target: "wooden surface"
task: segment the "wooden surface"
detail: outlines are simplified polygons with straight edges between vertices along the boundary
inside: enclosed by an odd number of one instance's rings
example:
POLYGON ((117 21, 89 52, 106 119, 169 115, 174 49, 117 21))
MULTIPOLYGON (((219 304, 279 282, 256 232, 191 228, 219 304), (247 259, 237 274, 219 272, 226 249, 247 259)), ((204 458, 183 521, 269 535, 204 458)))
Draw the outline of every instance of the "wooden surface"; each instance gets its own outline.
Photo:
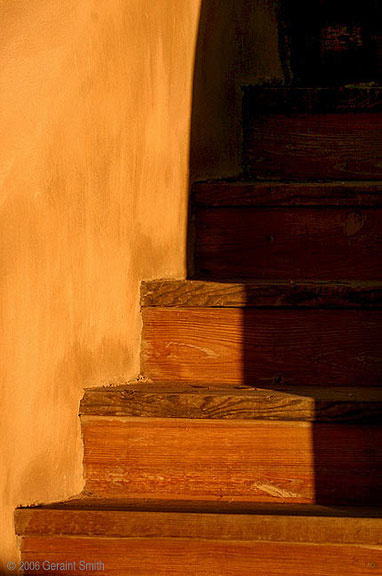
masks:
MULTIPOLYGON (((125 502, 126 509, 108 508, 110 502, 103 500, 99 503, 92 501, 93 509, 85 508, 83 502, 66 503, 65 508, 44 507, 28 509, 18 509, 15 513, 16 534, 24 536, 40 535, 136 538, 188 538, 197 539, 274 542, 325 543, 382 545, 382 518, 368 516, 368 511, 361 509, 357 516, 353 516, 353 508, 332 511, 327 507, 300 505, 300 511, 296 505, 271 506, 259 505, 244 513, 232 510, 232 506, 228 509, 231 513, 224 513, 224 506, 220 505, 221 512, 208 513, 208 502, 204 503, 206 510, 202 512, 181 512, 176 502, 169 502, 171 511, 134 510, 129 510, 129 501, 125 502)), ((166 510, 166 500, 161 504, 166 510)))
MULTIPOLYGON (((40 537, 24 537, 21 543, 22 557, 31 560, 64 562, 70 560, 78 565, 80 561, 92 562, 96 559, 105 565, 102 571, 86 571, 87 576, 99 574, 118 576, 193 576, 279 576, 283 574, 290 574, 294 576, 358 576, 377 575, 382 561, 382 548, 357 545, 326 545, 264 542, 233 542, 156 538, 138 539, 134 540, 114 538, 101 539, 40 537)), ((77 569, 69 573, 75 576, 85 573, 77 569)), ((63 574, 61 570, 49 574, 63 574)))
MULTIPOLYGON (((107 498, 91 496, 84 491, 74 497, 67 500, 37 506, 16 508, 15 519, 18 534, 34 533, 33 524, 27 521, 27 532, 24 532, 26 518, 22 515, 24 511, 48 511, 52 510, 71 511, 90 511, 143 512, 157 512, 183 514, 203 514, 224 515, 230 514, 237 515, 251 515, 285 517, 306 517, 308 521, 312 517, 320 517, 354 519, 358 518, 367 520, 372 518, 380 521, 382 517, 382 507, 357 507, 310 504, 261 503, 250 501, 226 501, 166 499, 107 498), (19 523, 19 513, 22 517, 19 523)), ((272 522, 277 522, 275 518, 272 522)))
POLYGON ((217 386, 195 386, 188 384, 178 384, 137 383, 111 388, 96 388, 86 390, 80 406, 80 415, 162 418, 249 420, 257 419, 270 420, 296 420, 316 422, 351 422, 380 423, 382 419, 382 388, 353 388, 297 387, 284 390, 229 387, 225 385, 217 386))
POLYGON ((165 281, 149 281, 141 283, 141 306, 146 307, 267 307, 347 308, 382 307, 382 282, 375 281, 365 282, 350 281, 346 282, 304 281, 299 282, 291 281, 270 281, 264 280, 248 282, 214 282, 191 280, 169 280, 165 281))
POLYGON ((376 208, 382 206, 382 182, 375 181, 355 182, 336 181, 328 182, 285 182, 243 181, 212 181, 193 183, 193 201, 198 206, 215 206, 228 207, 239 206, 243 207, 248 206, 266 207, 279 206, 322 206, 363 207, 372 207, 376 208))
POLYGON ((251 115, 275 113, 284 114, 296 113, 317 114, 358 112, 363 113, 382 112, 382 88, 378 86, 367 86, 331 88, 327 87, 291 88, 275 88, 259 86, 245 86, 244 91, 244 116, 251 115))
POLYGON ((183 382, 219 384, 246 384, 259 387, 272 386, 279 388, 292 385, 317 386, 380 386, 382 366, 381 357, 381 342, 382 310, 268 310, 228 308, 179 308, 144 308, 143 315, 142 370, 145 376, 159 382, 183 382))
POLYGON ((82 417, 86 490, 91 495, 113 498, 131 498, 216 500, 270 502, 316 503, 328 505, 377 505, 382 503, 381 483, 382 479, 382 427, 353 425, 313 424, 299 422, 159 419, 82 417))
POLYGON ((382 113, 348 113, 346 114, 327 114, 307 115, 303 114, 254 116, 247 119, 244 125, 244 160, 247 177, 305 180, 310 179, 339 180, 382 180, 382 113))
POLYGON ((382 210, 378 209, 312 208, 244 208, 207 208, 197 211, 196 221, 195 271, 198 278, 213 280, 231 279, 276 280, 334 280, 374 281, 382 279, 382 210))

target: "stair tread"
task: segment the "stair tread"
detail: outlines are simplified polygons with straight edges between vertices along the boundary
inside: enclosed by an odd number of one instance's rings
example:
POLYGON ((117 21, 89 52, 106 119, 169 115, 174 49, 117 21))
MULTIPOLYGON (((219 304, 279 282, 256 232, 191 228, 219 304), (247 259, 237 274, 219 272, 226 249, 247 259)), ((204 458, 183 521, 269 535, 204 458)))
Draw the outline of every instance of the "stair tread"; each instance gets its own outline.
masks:
POLYGON ((137 538, 142 537, 207 539, 306 542, 321 542, 369 544, 379 545, 382 540, 381 522, 382 508, 334 507, 311 505, 265 505, 241 502, 199 502, 168 500, 148 500, 126 499, 120 500, 94 499, 85 497, 38 507, 17 509, 15 513, 16 534, 24 537, 39 535, 137 538))
POLYGON ((312 181, 298 182, 255 180, 218 180, 214 181, 197 182, 193 184, 193 199, 198 206, 221 207, 241 207, 256 206, 261 207, 292 206, 320 206, 324 207, 335 206, 360 206, 377 208, 382 206, 382 181, 312 181))
MULTIPOLYGON (((115 498, 93 497, 85 492, 69 499, 40 505, 17 507, 17 516, 21 517, 24 512, 31 513, 46 510, 77 510, 81 511, 94 510, 100 511, 153 512, 215 514, 234 514, 239 515, 243 514, 269 516, 333 517, 366 518, 375 518, 382 519, 382 507, 358 506, 330 506, 317 504, 273 503, 234 501, 220 500, 222 501, 200 500, 162 499, 140 498, 115 498)), ((34 528, 30 525, 29 530, 34 528)))
POLYGON ((134 382, 129 384, 113 387, 87 389, 81 402, 80 413, 82 417, 90 416, 144 418, 167 418, 249 420, 293 420, 310 422, 357 423, 380 423, 382 415, 382 388, 370 387, 351 388, 345 387, 311 387, 307 386, 285 387, 280 389, 259 387, 219 385, 209 386, 198 386, 191 384, 175 383, 171 384, 134 382))
POLYGON ((363 85, 344 87, 267 87, 256 85, 242 86, 247 110, 251 107, 255 113, 316 113, 377 112, 382 111, 382 86, 363 85))
POLYGON ((342 308, 377 307, 382 305, 382 281, 367 281, 363 282, 351 281, 336 282, 330 281, 271 281, 265 280, 242 282, 215 282, 199 280, 161 280, 141 282, 141 306, 146 307, 276 307, 298 307, 321 308, 325 307, 342 308))

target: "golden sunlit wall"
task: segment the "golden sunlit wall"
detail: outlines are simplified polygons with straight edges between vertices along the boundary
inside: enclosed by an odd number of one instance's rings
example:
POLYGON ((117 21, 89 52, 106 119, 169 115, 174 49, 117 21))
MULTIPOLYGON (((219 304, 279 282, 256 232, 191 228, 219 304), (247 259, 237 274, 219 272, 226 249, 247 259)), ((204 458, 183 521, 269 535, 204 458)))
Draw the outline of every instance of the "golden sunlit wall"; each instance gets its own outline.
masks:
MULTIPOLYGON (((238 10, 237 22, 247 24, 248 9, 258 11, 250 27, 258 26, 257 49, 268 38, 261 75, 280 75, 274 12, 268 0, 205 2, 202 36, 197 43, 201 0, 0 0, 0 330, 1 352, 0 475, 0 562, 15 558, 16 550, 12 514, 17 505, 51 501, 75 495, 82 489, 81 446, 78 406, 84 387, 114 383, 138 376, 140 331, 139 282, 142 278, 186 277, 186 230, 189 174, 189 143, 193 116, 193 170, 196 175, 212 174, 236 172, 240 157, 239 92, 240 51, 228 66, 205 18, 222 11, 214 30, 231 25, 232 10, 238 10), (197 44, 198 107, 192 115, 194 61, 197 44), (236 126, 228 147, 224 139, 227 108, 236 126), (232 89, 223 90, 227 79, 232 89), (208 150, 214 150, 209 163, 208 150)), ((230 54, 233 36, 220 34, 219 41, 230 54)))

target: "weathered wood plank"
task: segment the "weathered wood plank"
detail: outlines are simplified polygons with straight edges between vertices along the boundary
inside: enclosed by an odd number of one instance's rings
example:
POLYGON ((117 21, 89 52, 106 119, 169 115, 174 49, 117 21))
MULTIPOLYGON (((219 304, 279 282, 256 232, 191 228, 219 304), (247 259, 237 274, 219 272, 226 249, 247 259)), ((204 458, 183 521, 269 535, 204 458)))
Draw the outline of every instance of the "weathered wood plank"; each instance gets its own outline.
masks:
MULTIPOLYGON (((70 572, 74 576, 84 575, 84 570, 80 568, 80 562, 94 563, 96 559, 103 564, 102 570, 87 571, 86 574, 100 574, 118 576, 191 576, 197 575, 210 576, 279 576, 283 574, 293 574, 293 576, 337 576, 342 573, 348 576, 365 576, 377 573, 382 562, 382 551, 380 547, 374 547, 354 545, 327 545, 262 542, 229 542, 180 539, 152 538, 131 540, 108 538, 104 539, 39 537, 23 537, 21 545, 22 559, 31 561, 66 562, 70 561, 76 563, 70 572)), ((63 574, 62 569, 58 568, 48 574, 63 574)), ((32 571, 28 571, 24 574, 37 574, 32 571)))
POLYGON ((359 512, 351 508, 332 510, 328 507, 301 505, 291 505, 275 506, 271 504, 250 506, 246 512, 234 512, 234 506, 221 504, 216 507, 220 512, 208 513, 209 503, 203 503, 207 512, 184 512, 178 502, 161 503, 165 511, 151 511, 145 502, 141 503, 143 510, 134 510, 140 503, 133 503, 133 510, 129 510, 129 500, 124 504, 127 508, 117 509, 109 508, 110 502, 102 500, 102 504, 91 501, 95 509, 86 509, 86 503, 67 504, 66 508, 57 509, 45 507, 26 509, 16 509, 15 514, 16 534, 24 536, 40 535, 71 536, 137 538, 179 538, 223 540, 234 540, 313 543, 364 544, 376 546, 382 544, 382 519, 368 515, 369 511, 361 508, 359 512))
POLYGON ((348 308, 382 307, 382 282, 373 281, 363 282, 287 281, 271 281, 263 280, 248 282, 213 282, 192 280, 142 281, 141 288, 141 306, 147 307, 267 307, 348 308))
POLYGON ((380 208, 382 204, 382 182, 375 181, 357 182, 334 181, 330 182, 290 182, 238 181, 234 182, 224 181, 212 181, 210 182, 197 182, 193 184, 193 196, 194 202, 197 206, 234 207, 244 207, 253 206, 260 207, 283 206, 331 206, 380 208))
POLYGON ((382 311, 378 310, 270 310, 226 308, 217 309, 177 308, 144 308, 143 313, 142 369, 145 376, 156 381, 220 384, 246 384, 259 387, 272 386, 280 389, 286 386, 302 385, 309 386, 380 386, 382 369, 381 350, 382 311))
POLYGON ((126 497, 151 499, 214 500, 336 504, 381 505, 382 501, 382 428, 352 425, 312 424, 301 422, 159 419, 82 417, 86 493, 101 497, 118 498, 126 497))
POLYGON ((332 180, 382 180, 382 114, 354 113, 346 114, 323 114, 315 115, 295 114, 282 116, 278 114, 248 117, 244 125, 244 164, 247 177, 301 180, 317 179, 332 180))
POLYGON ((133 384, 108 388, 96 388, 86 390, 80 406, 80 415, 164 418, 212 419, 229 419, 296 420, 316 422, 354 422, 377 423, 382 422, 382 388, 352 388, 298 387, 281 390, 244 387, 210 386, 198 387, 186 384, 159 384, 155 383, 133 384))
POLYGON ((269 209, 205 208, 197 212, 196 227, 195 271, 198 278, 217 280, 231 279, 276 280, 351 280, 376 281, 382 278, 382 210, 361 209, 356 211, 340 208, 279 208, 269 209))

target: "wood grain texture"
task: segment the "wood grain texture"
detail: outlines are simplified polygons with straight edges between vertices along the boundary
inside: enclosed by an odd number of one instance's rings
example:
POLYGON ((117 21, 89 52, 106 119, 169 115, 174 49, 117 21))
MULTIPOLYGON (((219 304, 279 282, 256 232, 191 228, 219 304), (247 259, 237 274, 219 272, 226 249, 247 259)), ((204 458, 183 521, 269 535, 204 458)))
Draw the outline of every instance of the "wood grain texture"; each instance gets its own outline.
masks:
POLYGON ((244 131, 244 163, 247 177, 304 180, 310 179, 339 180, 382 180, 382 114, 350 114, 306 115, 278 115, 260 116, 253 118, 244 131))
POLYGON ((191 280, 172 280, 162 281, 141 282, 141 306, 147 307, 269 307, 346 308, 382 307, 382 282, 375 281, 365 282, 360 282, 290 281, 273 281, 265 280, 242 282, 214 282, 191 280))
POLYGON ((286 386, 302 385, 307 386, 381 386, 381 346, 382 310, 267 310, 227 308, 217 309, 186 308, 182 309, 144 308, 143 313, 142 371, 146 377, 163 382, 183 382, 219 384, 245 384, 258 387, 271 386, 281 389, 286 386))
POLYGON ((363 207, 372 207, 376 208, 382 206, 382 182, 375 181, 355 182, 347 181, 318 182, 232 181, 195 182, 192 189, 194 204, 198 206, 233 207, 233 206, 242 207, 254 206, 259 207, 284 206, 322 206, 363 207))
MULTIPOLYGON (((380 547, 353 545, 327 545, 262 542, 231 542, 157 538, 137 539, 121 539, 109 538, 105 539, 37 537, 25 537, 21 543, 21 552, 23 560, 35 561, 76 562, 77 568, 81 561, 94 562, 96 559, 104 564, 104 571, 86 571, 87 575, 101 574, 117 576, 197 576, 280 576, 280 574, 293 574, 293 576, 337 576, 341 574, 348 576, 364 576, 378 574, 382 561, 382 551, 380 547)), ((85 573, 78 568, 69 574, 75 576, 85 573)), ((49 574, 63 574, 57 570, 49 574)), ((38 572, 28 571, 29 576, 38 572)))
POLYGON ((137 383, 111 388, 96 388, 86 390, 80 406, 80 415, 167 418, 249 420, 292 420, 318 422, 353 422, 378 423, 382 421, 382 388, 351 388, 297 387, 284 390, 228 387, 227 385, 199 387, 187 384, 163 384, 151 383, 141 384, 137 383))
POLYGON ((255 280, 354 280, 373 281, 381 280, 382 272, 382 210, 361 209, 357 210, 338 208, 283 208, 265 209, 247 208, 206 208, 197 212, 196 220, 195 273, 197 278, 216 280, 248 279, 255 280))
POLYGON ((54 506, 15 510, 16 534, 24 536, 39 535, 136 538, 187 538, 208 540, 220 540, 276 542, 324 543, 382 545, 382 518, 370 516, 370 510, 361 508, 346 508, 332 509, 328 507, 301 505, 261 505, 241 507, 237 509, 231 504, 217 504, 217 512, 208 512, 211 503, 205 502, 197 509, 184 512, 178 502, 161 502, 162 510, 151 510, 145 501, 124 502, 119 509, 113 508, 112 501, 102 500, 98 502, 84 498, 76 502, 67 502, 56 508, 54 506))
POLYGON ((196 500, 314 503, 330 505, 377 505, 382 503, 381 477, 382 451, 382 427, 373 426, 313 424, 294 422, 160 419, 83 417, 82 422, 84 445, 84 462, 87 493, 101 497, 118 498, 126 497, 137 498, 196 500))

